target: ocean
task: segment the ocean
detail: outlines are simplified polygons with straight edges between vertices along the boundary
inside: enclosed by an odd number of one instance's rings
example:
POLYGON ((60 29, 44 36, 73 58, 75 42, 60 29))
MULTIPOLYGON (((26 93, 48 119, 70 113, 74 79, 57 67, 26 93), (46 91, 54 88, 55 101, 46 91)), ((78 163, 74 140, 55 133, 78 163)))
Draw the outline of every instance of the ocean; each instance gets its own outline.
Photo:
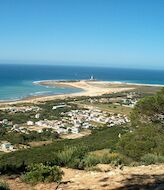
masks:
POLYGON ((164 71, 150 70, 125 69, 117 68, 107 68, 93 67, 67 66, 45 65, 36 65, 14 64, 0 64, 0 101, 9 101, 21 99, 31 96, 33 96, 59 94, 71 93, 81 91, 80 89, 70 88, 48 87, 32 84, 36 81, 47 80, 72 80, 89 79, 92 74, 97 80, 99 80, 118 82, 138 83, 145 84, 160 84, 164 85, 164 71))

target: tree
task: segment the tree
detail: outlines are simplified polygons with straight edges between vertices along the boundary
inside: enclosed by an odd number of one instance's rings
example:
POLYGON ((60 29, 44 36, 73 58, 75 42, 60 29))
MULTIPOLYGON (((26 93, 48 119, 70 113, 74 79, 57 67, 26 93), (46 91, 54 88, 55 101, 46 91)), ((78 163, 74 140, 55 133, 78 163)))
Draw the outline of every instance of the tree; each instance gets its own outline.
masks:
POLYGON ((130 132, 122 136, 118 144, 118 147, 120 152, 128 157, 129 157, 136 161, 140 161, 140 158, 146 154, 151 153, 155 154, 159 154, 164 155, 164 130, 161 126, 151 125, 146 125, 146 126, 136 129, 132 132, 130 132))
POLYGON ((146 97, 144 98, 139 101, 133 110, 131 114, 131 118, 132 126, 142 126, 142 124, 155 123, 163 123, 164 113, 164 88, 161 88, 163 89, 156 94, 157 95, 146 97))

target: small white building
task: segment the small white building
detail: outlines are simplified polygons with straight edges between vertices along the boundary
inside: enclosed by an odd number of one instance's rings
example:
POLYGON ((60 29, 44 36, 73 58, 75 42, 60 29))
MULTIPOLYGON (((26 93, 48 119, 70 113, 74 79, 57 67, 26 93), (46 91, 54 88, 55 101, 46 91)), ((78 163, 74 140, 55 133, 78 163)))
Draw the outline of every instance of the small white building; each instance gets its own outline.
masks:
POLYGON ((35 115, 35 118, 38 119, 40 118, 40 114, 39 113, 35 115))
POLYGON ((41 129, 36 132, 41 133, 43 132, 43 129, 41 129))
POLYGON ((61 104, 61 105, 54 106, 53 105, 52 110, 57 110, 55 109, 66 107, 66 105, 65 104, 61 104))
POLYGON ((71 131, 72 133, 77 134, 79 133, 79 128, 73 127, 72 126, 71 131))
POLYGON ((13 151, 14 149, 13 144, 12 146, 10 142, 3 142, 1 145, 2 152, 3 151, 13 151))
POLYGON ((2 124, 8 124, 8 120, 7 119, 3 119, 2 122, 2 124))
POLYGON ((29 126, 33 126, 34 124, 34 122, 32 121, 27 121, 27 125, 29 126))

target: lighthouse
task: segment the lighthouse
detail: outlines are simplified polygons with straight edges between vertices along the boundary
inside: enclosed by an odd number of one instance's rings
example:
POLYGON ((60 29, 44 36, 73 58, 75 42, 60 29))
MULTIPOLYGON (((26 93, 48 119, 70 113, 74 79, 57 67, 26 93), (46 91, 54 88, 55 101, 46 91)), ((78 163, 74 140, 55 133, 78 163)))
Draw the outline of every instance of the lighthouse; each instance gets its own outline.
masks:
POLYGON ((90 80, 95 80, 94 76, 92 74, 90 77, 90 80))

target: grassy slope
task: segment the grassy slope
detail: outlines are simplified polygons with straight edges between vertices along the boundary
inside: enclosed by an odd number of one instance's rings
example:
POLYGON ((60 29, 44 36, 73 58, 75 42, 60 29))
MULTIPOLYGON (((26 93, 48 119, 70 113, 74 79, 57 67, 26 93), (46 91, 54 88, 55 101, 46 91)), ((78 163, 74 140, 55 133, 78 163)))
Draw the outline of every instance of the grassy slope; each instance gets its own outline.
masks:
POLYGON ((46 145, 47 146, 38 147, 10 153, 0 156, 0 169, 1 169, 7 166, 8 167, 12 167, 16 168, 23 164, 27 165, 33 163, 37 163, 41 162, 44 163, 48 162, 52 162, 55 164, 54 158, 57 153, 57 152, 62 150, 66 147, 77 146, 87 147, 89 149, 86 151, 91 151, 98 150, 106 148, 114 149, 116 148, 116 144, 118 141, 118 134, 124 132, 124 128, 122 127, 115 127, 111 128, 105 128, 96 131, 91 135, 78 139, 69 140, 67 139, 57 141, 52 144, 46 145))

